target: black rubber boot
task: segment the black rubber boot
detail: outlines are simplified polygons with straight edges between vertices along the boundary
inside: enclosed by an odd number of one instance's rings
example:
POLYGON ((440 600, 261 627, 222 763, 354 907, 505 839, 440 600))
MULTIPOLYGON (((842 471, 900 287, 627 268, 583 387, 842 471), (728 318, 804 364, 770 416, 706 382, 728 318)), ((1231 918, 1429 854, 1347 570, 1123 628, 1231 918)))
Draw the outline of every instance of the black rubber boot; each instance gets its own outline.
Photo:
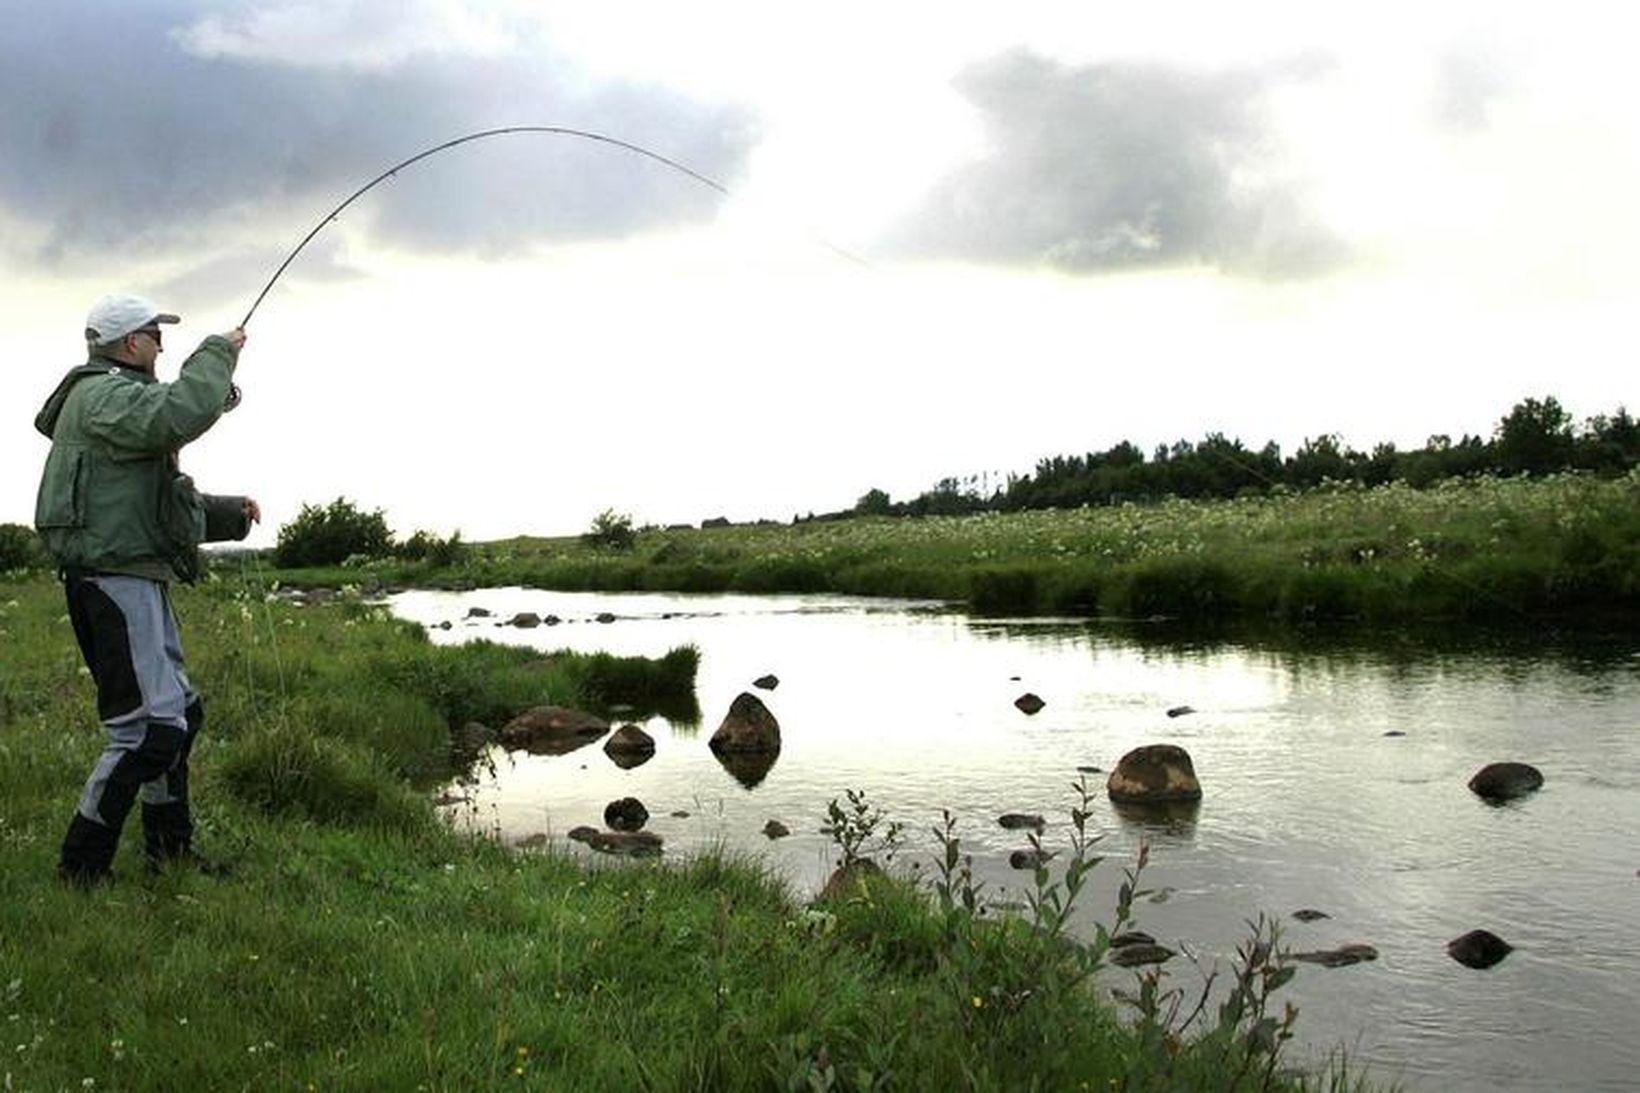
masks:
POLYGON ((62 844, 57 871, 60 880, 82 888, 87 888, 112 878, 111 864, 118 844, 119 831, 87 819, 76 811, 62 844))

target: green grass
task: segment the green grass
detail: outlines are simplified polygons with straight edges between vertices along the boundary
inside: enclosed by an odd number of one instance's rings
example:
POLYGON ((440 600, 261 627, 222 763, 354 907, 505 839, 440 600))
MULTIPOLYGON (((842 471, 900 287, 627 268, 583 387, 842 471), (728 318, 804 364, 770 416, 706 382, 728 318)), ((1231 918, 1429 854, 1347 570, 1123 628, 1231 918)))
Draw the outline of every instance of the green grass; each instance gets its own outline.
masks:
POLYGON ((463 587, 519 584, 569 590, 828 592, 961 600, 980 612, 1206 620, 1523 621, 1631 618, 1640 610, 1640 475, 1639 470, 1617 480, 1573 473, 1545 478, 1457 478, 1421 491, 1399 483, 1371 488, 1348 485, 1222 501, 1169 501, 1153 505, 923 518, 863 517, 837 521, 640 532, 630 551, 596 550, 575 537, 518 539, 472 546, 463 565, 439 568, 384 561, 357 569, 282 573, 281 579, 307 585, 365 581, 463 587))
MULTIPOLYGON (((671 702, 695 665, 693 649, 654 662, 539 655, 500 647, 433 648, 418 631, 357 600, 297 609, 236 582, 216 581, 175 595, 194 676, 209 698, 207 733, 193 753, 201 845, 236 865, 227 881, 182 871, 147 877, 130 830, 111 884, 82 893, 54 881, 56 845, 102 737, 55 583, 42 577, 0 581, 0 850, 0 1081, 5 1089, 599 1089, 1225 1089, 1226 1059, 1251 1066, 1239 1089, 1261 1088, 1276 1059, 1254 1044, 1251 1025, 1181 1038, 1161 1021, 1119 1015, 1088 977, 1102 950, 1065 942, 1051 922, 989 921, 898 879, 873 883, 823 907, 807 908, 755 862, 712 853, 682 862, 590 866, 557 852, 521 853, 456 834, 435 819, 427 789, 441 775, 451 727, 539 702, 671 702)), ((1336 1070, 1311 1080, 1331 1089, 1361 1084, 1336 1070)), ((1276 1076, 1269 1089, 1298 1088, 1297 1080, 1276 1076)))

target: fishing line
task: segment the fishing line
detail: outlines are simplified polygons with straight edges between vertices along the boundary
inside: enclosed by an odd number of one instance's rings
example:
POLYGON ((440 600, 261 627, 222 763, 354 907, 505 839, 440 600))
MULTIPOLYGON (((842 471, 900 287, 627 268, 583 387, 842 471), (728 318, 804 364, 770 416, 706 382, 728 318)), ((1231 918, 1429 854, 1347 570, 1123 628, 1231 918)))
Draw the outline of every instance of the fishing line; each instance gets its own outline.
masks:
MULTIPOLYGON (((673 159, 637 144, 592 131, 562 126, 509 126, 472 132, 443 142, 420 152, 386 169, 349 195, 319 221, 286 257, 257 296, 239 326, 245 328, 267 294, 308 243, 355 201, 378 185, 419 161, 461 145, 484 139, 513 134, 540 134, 572 137, 608 145, 634 153, 659 163, 726 197, 735 196, 723 184, 673 159)), ((822 239, 817 239, 820 244, 850 262, 867 266, 864 260, 822 239)))

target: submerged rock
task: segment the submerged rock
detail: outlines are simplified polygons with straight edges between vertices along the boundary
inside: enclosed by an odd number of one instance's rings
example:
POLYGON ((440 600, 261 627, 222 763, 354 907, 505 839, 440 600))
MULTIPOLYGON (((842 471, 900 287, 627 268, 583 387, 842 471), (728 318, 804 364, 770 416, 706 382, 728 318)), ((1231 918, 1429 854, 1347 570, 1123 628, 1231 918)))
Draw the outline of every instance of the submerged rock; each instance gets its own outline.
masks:
POLYGON ((998 824, 1003 828, 1009 830, 1032 830, 1039 833, 1045 828, 1045 822, 1043 816, 1036 814, 1007 813, 998 817, 998 824))
POLYGON ((1476 969, 1490 968, 1504 959, 1514 949, 1511 945, 1496 935, 1484 929, 1476 929, 1449 942, 1446 949, 1452 958, 1465 966, 1476 969))
POLYGON ((1314 909, 1301 909, 1292 913, 1292 917, 1297 920, 1304 922, 1311 922, 1331 918, 1326 912, 1314 909))
POLYGON ((710 749, 717 753, 748 752, 778 752, 781 746, 780 729, 777 721, 760 699, 748 692, 743 692, 734 699, 727 714, 709 742, 710 749))
POLYGON ((1356 943, 1341 946, 1335 949, 1292 953, 1286 955, 1292 960, 1316 964, 1326 967, 1341 967, 1378 959, 1378 953, 1374 946, 1356 943))
POLYGON ((787 837, 790 833, 789 828, 778 820, 771 819, 763 826, 762 833, 771 840, 787 837))
POLYGON ((468 619, 477 618, 487 618, 491 617, 492 613, 489 609, 477 606, 470 606, 464 617, 468 619))
POLYGON ((1015 699, 1014 704, 1017 708, 1028 715, 1034 715, 1044 708, 1046 704, 1039 696, 1033 693, 1027 692, 1015 699))
POLYGON ((1166 744, 1154 744, 1133 749, 1123 756, 1107 780, 1107 793, 1113 801, 1143 804, 1170 802, 1197 801, 1203 795, 1189 755, 1182 747, 1166 744))
POLYGON ((1159 944, 1140 942, 1111 948, 1110 962, 1117 966, 1130 968, 1148 964, 1161 964, 1176 955, 1173 950, 1159 944))
POLYGON ((497 734, 498 741, 510 749, 525 749, 538 754, 563 754, 590 743, 610 730, 608 723, 592 714, 566 707, 548 705, 532 708, 512 719, 497 734))
POLYGON ((1109 946, 1112 950, 1140 944, 1155 944, 1155 938, 1147 933, 1135 930, 1118 934, 1110 938, 1109 946))
POLYGON ((1191 714, 1196 712, 1193 707, 1186 705, 1182 705, 1170 708, 1166 711, 1166 715, 1170 718, 1175 718, 1191 714))
POLYGON ((568 834, 569 839, 581 842, 596 851, 621 856, 658 856, 662 853, 663 839, 654 833, 641 831, 629 832, 605 832, 586 826, 573 828, 568 834))
POLYGON ((607 826, 617 831, 629 832, 638 831, 646 824, 649 814, 646 808, 640 800, 634 797, 625 797, 611 802, 604 811, 604 819, 607 826))
POLYGON ((541 625, 541 619, 539 615, 533 612, 518 612, 509 621, 509 625, 520 628, 533 628, 541 625))
POLYGON ((1055 857, 1057 852, 1037 849, 1016 849, 1010 853, 1009 860, 1010 867, 1017 870, 1033 870, 1055 857))
POLYGON ((753 686, 763 690, 772 690, 778 687, 780 681, 778 677, 772 674, 766 674, 753 681, 753 686))
POLYGON ((1531 765, 1517 762, 1500 762, 1485 765, 1470 779, 1468 786, 1470 790, 1490 802, 1504 802, 1530 794, 1540 788, 1544 781, 1541 772, 1531 765))

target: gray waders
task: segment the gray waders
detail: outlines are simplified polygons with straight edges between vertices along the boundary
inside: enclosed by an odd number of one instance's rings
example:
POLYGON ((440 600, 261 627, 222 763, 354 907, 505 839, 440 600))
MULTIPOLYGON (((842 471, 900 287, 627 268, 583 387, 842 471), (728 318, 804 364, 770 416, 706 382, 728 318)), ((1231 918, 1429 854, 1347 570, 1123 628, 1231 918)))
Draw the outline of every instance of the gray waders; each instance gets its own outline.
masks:
POLYGON ((98 711, 109 741, 88 778, 62 846, 58 874, 65 880, 89 885, 108 876, 126 817, 140 796, 147 858, 152 866, 190 853, 193 828, 188 795, 188 755, 203 724, 203 705, 186 676, 179 637, 165 584, 137 576, 64 573, 68 612, 81 652, 96 684, 98 711))

